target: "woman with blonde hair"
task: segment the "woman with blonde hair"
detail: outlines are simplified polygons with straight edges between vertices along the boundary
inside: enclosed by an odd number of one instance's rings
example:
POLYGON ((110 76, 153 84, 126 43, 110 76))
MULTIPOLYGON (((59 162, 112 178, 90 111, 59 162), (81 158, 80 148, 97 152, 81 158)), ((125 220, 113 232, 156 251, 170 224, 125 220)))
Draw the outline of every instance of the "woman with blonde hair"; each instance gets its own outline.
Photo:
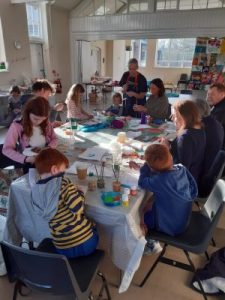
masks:
POLYGON ((81 101, 82 99, 82 95, 85 91, 82 85, 80 84, 73 84, 70 89, 67 95, 66 101, 65 102, 67 106, 67 118, 75 118, 80 120, 89 119, 93 118, 93 115, 87 113, 82 107, 81 101))
MULTIPOLYGON (((206 139, 205 132, 202 125, 200 115, 197 106, 194 102, 190 100, 184 101, 178 101, 173 107, 173 122, 175 123, 177 131, 177 136, 175 140, 171 142, 170 147, 171 152, 173 156, 175 163, 181 163, 188 169, 195 179, 197 183, 199 178, 205 153, 206 139)), ((169 145, 169 142, 165 139, 161 139, 161 142, 169 145)))

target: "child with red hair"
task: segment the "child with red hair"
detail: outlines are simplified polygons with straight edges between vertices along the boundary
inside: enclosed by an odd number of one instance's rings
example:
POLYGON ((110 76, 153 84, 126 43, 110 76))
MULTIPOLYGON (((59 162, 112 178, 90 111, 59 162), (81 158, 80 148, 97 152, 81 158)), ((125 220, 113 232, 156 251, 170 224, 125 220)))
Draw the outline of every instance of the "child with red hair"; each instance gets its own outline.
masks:
MULTIPOLYGON (((146 234, 148 230, 154 229, 168 234, 174 236, 183 232, 184 232, 188 224, 192 208, 192 200, 196 197, 198 192, 196 182, 188 170, 182 164, 173 165, 173 159, 167 146, 160 144, 152 144, 146 149, 144 158, 146 162, 140 170, 140 175, 138 183, 140 187, 153 193, 153 203, 151 200, 145 205, 141 221, 141 227, 146 234)), ((161 250, 159 243, 152 240, 147 240, 145 254, 150 254, 161 250)))
POLYGON ((35 165, 40 178, 40 179, 32 188, 32 201, 34 209, 37 214, 41 215, 44 219, 48 221, 53 243, 55 247, 56 252, 71 258, 75 257, 88 255, 95 251, 98 243, 98 236, 93 224, 86 216, 84 212, 84 193, 68 179, 64 177, 64 172, 69 164, 68 160, 62 153, 55 149, 48 148, 41 151, 37 156, 35 160, 35 165))

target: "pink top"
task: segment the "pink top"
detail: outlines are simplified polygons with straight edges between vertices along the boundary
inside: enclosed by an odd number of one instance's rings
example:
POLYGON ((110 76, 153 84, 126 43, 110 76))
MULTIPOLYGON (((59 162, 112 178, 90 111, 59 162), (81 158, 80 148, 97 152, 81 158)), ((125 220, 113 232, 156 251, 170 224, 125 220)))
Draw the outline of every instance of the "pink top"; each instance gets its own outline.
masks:
POLYGON ((67 104, 67 118, 73 118, 82 119, 80 120, 84 119, 88 119, 88 116, 84 114, 83 114, 81 109, 82 109, 81 105, 77 106, 74 101, 70 99, 66 99, 65 103, 67 104))
MULTIPOLYGON (((23 134, 23 128, 21 123, 17 121, 14 121, 11 125, 7 133, 3 147, 3 151, 2 149, 3 154, 13 160, 23 164, 26 156, 22 154, 23 150, 27 147, 29 147, 29 138, 23 134), (18 150, 16 149, 17 145, 16 146, 17 142, 19 144, 18 146, 18 150)), ((53 148, 57 147, 57 138, 54 132, 54 130, 51 124, 52 123, 48 123, 46 131, 46 137, 45 135, 46 142, 46 146, 53 148)))

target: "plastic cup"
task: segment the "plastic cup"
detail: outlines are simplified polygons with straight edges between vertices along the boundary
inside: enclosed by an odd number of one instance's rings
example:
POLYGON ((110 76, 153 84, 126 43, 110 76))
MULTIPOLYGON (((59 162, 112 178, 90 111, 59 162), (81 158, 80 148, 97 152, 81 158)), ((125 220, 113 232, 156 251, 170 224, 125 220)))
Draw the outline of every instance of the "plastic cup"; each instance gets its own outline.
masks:
POLYGON ((87 177, 87 166, 84 164, 80 165, 79 165, 75 168, 77 168, 77 176, 79 180, 85 180, 87 177))
POLYGON ((126 132, 119 132, 117 135, 117 141, 122 144, 125 143, 126 139, 126 132))

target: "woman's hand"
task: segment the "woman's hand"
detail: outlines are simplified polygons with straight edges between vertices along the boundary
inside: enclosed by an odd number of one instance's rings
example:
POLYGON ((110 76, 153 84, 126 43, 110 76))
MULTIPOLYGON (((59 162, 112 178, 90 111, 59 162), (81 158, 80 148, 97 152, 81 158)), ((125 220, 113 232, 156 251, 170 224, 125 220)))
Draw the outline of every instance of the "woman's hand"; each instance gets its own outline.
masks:
POLYGON ((26 156, 25 163, 29 163, 34 164, 36 156, 28 156, 27 158, 26 156))
POLYGON ((133 110, 137 112, 147 112, 147 110, 145 106, 135 104, 133 107, 133 110))
POLYGON ((128 91, 130 92, 126 92, 126 96, 127 95, 130 97, 136 97, 137 95, 138 94, 132 91, 128 91))

